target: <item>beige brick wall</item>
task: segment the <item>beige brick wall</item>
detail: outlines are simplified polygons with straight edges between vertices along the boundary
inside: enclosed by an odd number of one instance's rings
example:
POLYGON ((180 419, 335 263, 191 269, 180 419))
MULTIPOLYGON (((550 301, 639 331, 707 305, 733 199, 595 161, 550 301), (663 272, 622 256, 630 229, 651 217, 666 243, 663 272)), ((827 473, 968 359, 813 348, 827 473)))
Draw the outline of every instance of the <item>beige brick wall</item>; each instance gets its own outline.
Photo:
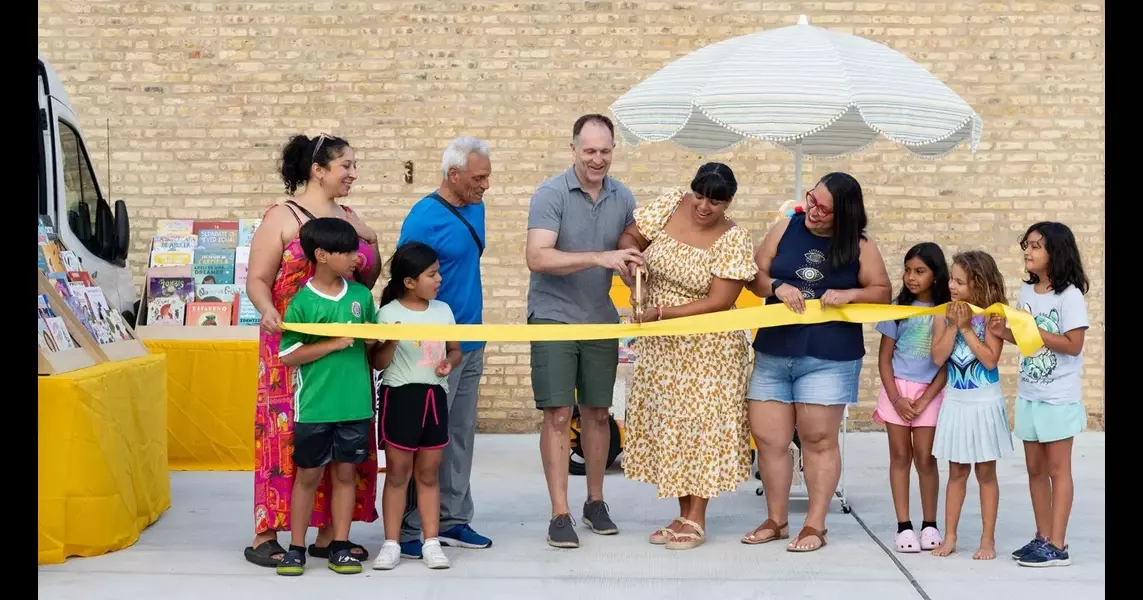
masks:
MULTIPOLYGON (((436 185, 440 152, 452 137, 464 134, 485 137, 493 144, 493 187, 487 195, 489 248, 483 262, 487 322, 520 322, 524 318, 527 274, 523 258, 527 201, 540 180, 569 166, 570 125, 579 114, 606 110, 615 98, 677 56, 729 37, 792 24, 804 12, 817 25, 883 42, 921 63, 969 102, 984 118, 984 137, 977 154, 961 149, 941 160, 927 163, 886 142, 844 160, 806 163, 806 186, 831 169, 852 172, 864 185, 872 226, 897 286, 903 253, 914 242, 935 239, 949 252, 980 247, 998 258, 1014 300, 1022 270, 1016 235, 1036 219, 1068 222, 1079 238, 1093 287, 1088 299, 1092 327, 1087 340, 1085 397, 1091 426, 1102 428, 1104 357, 1104 101, 1103 2, 751 2, 747 1, 575 2, 137 2, 40 0, 39 50, 59 71, 83 125, 101 178, 107 173, 105 121, 110 119, 113 194, 132 207, 134 267, 140 273, 156 218, 254 217, 282 197, 275 154, 291 133, 330 131, 347 137, 358 151, 361 177, 349 201, 382 235, 382 251, 392 250, 401 220, 412 203, 436 185), (402 164, 409 159, 417 165, 414 184, 402 183, 402 164)), ((792 157, 761 142, 718 157, 701 157, 665 143, 618 151, 612 171, 645 202, 664 187, 685 184, 701 162, 713 158, 729 162, 741 179, 732 214, 760 240, 780 203, 793 193, 792 157)), ((527 344, 494 344, 490 348, 480 400, 483 431, 535 430, 538 416, 531 404, 527 344)), ((876 335, 869 333, 861 399, 850 426, 866 429, 876 393, 876 335)), ((1008 347, 1002 371, 1010 399, 1015 393, 1016 351, 1008 347)))

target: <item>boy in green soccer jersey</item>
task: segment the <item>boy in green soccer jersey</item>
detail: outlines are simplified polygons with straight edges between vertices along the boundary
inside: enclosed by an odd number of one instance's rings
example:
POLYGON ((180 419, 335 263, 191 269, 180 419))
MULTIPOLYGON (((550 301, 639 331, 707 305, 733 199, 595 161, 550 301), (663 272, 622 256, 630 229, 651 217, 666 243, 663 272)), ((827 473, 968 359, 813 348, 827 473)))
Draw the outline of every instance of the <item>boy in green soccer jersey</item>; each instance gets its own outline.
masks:
MULTIPOLYGON (((331 470, 332 490, 331 502, 334 539, 329 548, 328 568, 340 574, 361 573, 361 562, 352 555, 348 536, 354 505, 356 465, 364 461, 369 453, 369 440, 373 406, 372 374, 366 354, 373 341, 314 336, 283 330, 279 354, 282 363, 295 368, 295 435, 293 456, 297 471, 291 496, 291 546, 277 568, 278 575, 302 575, 306 556, 305 540, 316 493, 327 464, 331 470)), ((316 266, 314 275, 290 302, 283 318, 283 323, 374 323, 376 310, 370 290, 352 279, 357 260, 358 236, 350 222, 336 218, 316 218, 306 222, 299 231, 300 243, 307 258, 316 266)))

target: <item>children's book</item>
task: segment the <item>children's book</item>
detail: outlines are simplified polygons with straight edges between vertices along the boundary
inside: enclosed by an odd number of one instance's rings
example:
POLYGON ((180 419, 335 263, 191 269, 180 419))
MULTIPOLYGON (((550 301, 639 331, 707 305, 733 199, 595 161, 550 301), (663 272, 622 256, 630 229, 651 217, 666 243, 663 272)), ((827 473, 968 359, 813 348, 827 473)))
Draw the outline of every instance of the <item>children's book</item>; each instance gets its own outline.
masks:
POLYGON ((196 285, 211 284, 234 284, 235 269, 234 265, 235 249, 198 248, 195 252, 193 270, 193 275, 196 285))
POLYGON ((186 326, 230 326, 234 304, 227 302, 201 302, 195 301, 186 306, 186 326))

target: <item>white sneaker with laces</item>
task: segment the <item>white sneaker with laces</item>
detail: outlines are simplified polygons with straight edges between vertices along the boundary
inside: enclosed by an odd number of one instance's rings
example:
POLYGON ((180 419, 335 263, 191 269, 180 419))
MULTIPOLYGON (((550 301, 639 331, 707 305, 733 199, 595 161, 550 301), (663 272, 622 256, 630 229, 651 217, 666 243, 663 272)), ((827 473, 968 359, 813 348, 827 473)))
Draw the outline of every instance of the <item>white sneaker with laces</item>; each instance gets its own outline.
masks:
POLYGON ((444 553, 438 538, 429 538, 424 541, 422 548, 422 559, 428 568, 433 569, 446 569, 450 567, 450 562, 448 558, 444 553))
POLYGON ((401 552, 399 543, 395 540, 386 540, 383 545, 373 563, 372 568, 375 570, 390 570, 395 568, 399 563, 401 558, 400 553, 401 552))

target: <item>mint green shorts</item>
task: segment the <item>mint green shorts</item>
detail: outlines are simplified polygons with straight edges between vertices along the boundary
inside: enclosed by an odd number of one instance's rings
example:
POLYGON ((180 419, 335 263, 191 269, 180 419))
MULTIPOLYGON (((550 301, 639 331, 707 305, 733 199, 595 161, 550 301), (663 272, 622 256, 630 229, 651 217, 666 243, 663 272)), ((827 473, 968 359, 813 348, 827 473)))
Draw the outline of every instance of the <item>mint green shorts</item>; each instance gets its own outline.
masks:
POLYGON ((1028 442, 1048 443, 1074 437, 1085 428, 1087 421, 1086 411, 1082 402, 1059 405, 1050 404, 1043 402, 1031 401, 1018 397, 1015 404, 1015 419, 1014 434, 1021 440, 1028 442))

